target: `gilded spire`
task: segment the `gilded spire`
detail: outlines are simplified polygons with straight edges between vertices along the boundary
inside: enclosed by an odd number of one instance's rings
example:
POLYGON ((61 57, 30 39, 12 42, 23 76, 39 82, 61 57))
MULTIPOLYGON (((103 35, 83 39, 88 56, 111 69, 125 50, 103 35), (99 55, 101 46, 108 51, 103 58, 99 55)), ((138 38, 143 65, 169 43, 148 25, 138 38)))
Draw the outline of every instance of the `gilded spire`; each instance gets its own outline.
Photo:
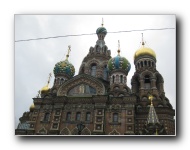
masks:
POLYGON ((159 123, 159 121, 155 110, 152 102, 153 98, 153 96, 151 95, 149 95, 149 100, 151 100, 151 104, 148 116, 147 120, 149 125, 149 123, 151 123, 156 124, 154 123, 159 123))
POLYGON ((145 44, 143 36, 143 33, 141 33, 142 35, 142 44, 144 47, 145 44))
POLYGON ((118 51, 118 56, 120 56, 120 41, 118 39, 118 50, 117 53, 118 51))
POLYGON ((103 17, 102 19, 102 24, 101 24, 103 28, 104 23, 103 22, 103 17))
POLYGON ((152 100, 153 100, 153 96, 151 94, 149 97, 149 100, 151 100, 151 105, 153 105, 152 100))
POLYGON ((71 50, 71 46, 69 44, 68 48, 68 52, 66 56, 66 60, 68 60, 69 54, 71 50))

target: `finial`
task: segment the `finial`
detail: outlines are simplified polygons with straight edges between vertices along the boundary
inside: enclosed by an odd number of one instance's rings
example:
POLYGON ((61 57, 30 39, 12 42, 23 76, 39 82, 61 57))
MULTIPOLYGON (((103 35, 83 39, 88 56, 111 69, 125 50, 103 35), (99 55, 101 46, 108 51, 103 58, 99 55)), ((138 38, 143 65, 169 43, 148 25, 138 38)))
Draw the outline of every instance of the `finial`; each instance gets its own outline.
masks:
POLYGON ((118 50, 117 53, 118 51, 118 56, 120 56, 120 41, 118 39, 118 50))
POLYGON ((68 52, 66 56, 66 60, 68 60, 69 54, 71 50, 71 46, 69 44, 68 48, 68 52))
POLYGON ((158 135, 158 131, 156 127, 156 135, 158 135))
POLYGON ((53 74, 49 73, 48 84, 49 85, 51 77, 53 76, 51 75, 53 74))
POLYGON ((143 33, 141 33, 142 35, 142 45, 144 46, 145 45, 143 35, 143 33))
POLYGON ((153 100, 153 96, 151 94, 149 97, 149 100, 151 100, 151 105, 153 105, 152 100, 153 100))
POLYGON ((101 24, 103 28, 104 23, 103 25, 103 17, 102 19, 102 24, 101 24))
POLYGON ((39 90, 37 95, 36 98, 40 98, 40 95, 41 91, 39 90))

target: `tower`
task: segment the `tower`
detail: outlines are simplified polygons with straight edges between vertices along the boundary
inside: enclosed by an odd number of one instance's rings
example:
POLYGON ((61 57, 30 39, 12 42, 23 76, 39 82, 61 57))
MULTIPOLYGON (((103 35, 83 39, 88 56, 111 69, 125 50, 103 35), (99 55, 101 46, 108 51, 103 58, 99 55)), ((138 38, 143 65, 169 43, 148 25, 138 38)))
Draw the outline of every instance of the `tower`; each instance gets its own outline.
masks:
POLYGON ((85 58, 83 60, 79 70, 79 74, 86 74, 90 75, 94 77, 100 78, 106 81, 110 80, 109 79, 108 77, 107 64, 108 61, 111 57, 111 52, 106 45, 104 40, 107 33, 107 31, 105 27, 103 27, 103 23, 102 22, 102 26, 97 29, 96 32, 98 39, 96 42, 96 44, 94 47, 90 47, 89 52, 85 58))
POLYGON ((128 60, 124 57, 120 56, 120 43, 118 40, 118 55, 115 57, 111 58, 108 62, 108 66, 110 82, 110 89, 109 96, 112 97, 120 97, 125 96, 130 94, 131 92, 130 88, 128 87, 126 81, 127 83, 127 77, 128 73, 130 70, 131 66, 128 60))
POLYGON ((142 41, 140 49, 137 50, 134 55, 134 63, 136 71, 135 72, 131 80, 132 89, 132 93, 136 95, 137 99, 136 108, 136 132, 140 132, 142 130, 143 126, 146 122, 146 120, 148 112, 148 108, 151 106, 148 98, 151 94, 153 97, 153 103, 157 114, 160 119, 161 122, 164 122, 167 134, 173 134, 175 133, 174 128, 175 130, 175 122, 173 117, 175 116, 175 112, 172 107, 168 99, 165 95, 164 88, 164 81, 162 75, 157 71, 156 66, 157 61, 156 58, 156 53, 150 48, 145 46, 145 43, 143 37, 143 33, 142 35, 142 41), (167 112, 163 112, 167 110, 169 111, 167 112))
POLYGON ((53 93, 56 93, 59 87, 66 81, 70 79, 74 76, 75 72, 75 68, 74 67, 68 60, 70 51, 71 51, 71 46, 68 46, 68 52, 66 56, 66 59, 63 61, 61 61, 55 64, 55 66, 53 70, 55 78, 54 80, 54 84, 52 89, 53 93))

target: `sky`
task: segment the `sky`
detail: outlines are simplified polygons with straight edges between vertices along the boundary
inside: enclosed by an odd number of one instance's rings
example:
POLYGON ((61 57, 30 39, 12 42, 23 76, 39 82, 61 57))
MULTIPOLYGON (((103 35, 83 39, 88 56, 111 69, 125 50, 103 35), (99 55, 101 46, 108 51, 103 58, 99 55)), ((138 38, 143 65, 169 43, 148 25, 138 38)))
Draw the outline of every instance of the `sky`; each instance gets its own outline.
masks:
MULTIPOLYGON (((15 15, 15 41, 22 40, 58 36, 95 33, 97 28, 101 26, 103 17, 104 26, 107 30, 108 34, 105 36, 105 43, 111 51, 111 57, 117 56, 118 42, 119 39, 121 51, 120 55, 128 59, 131 64, 131 69, 127 78, 127 84, 131 89, 131 79, 135 71, 134 60, 133 58, 135 51, 141 47, 142 33, 147 47, 151 48, 155 51, 157 59, 157 69, 164 78, 164 88, 166 97, 168 97, 174 109, 176 109, 176 29, 142 31, 115 33, 108 33, 110 32, 138 30, 149 29, 172 28, 176 28, 176 20, 175 15, 15 15)), ((25 41, 21 42, 15 42, 15 127, 17 127, 19 118, 22 116, 23 112, 28 111, 30 106, 33 102, 33 98, 37 96, 37 91, 47 84, 49 72, 53 74, 53 69, 56 63, 65 59, 67 53, 68 45, 71 45, 71 51, 69 61, 75 66, 75 75, 77 75, 83 59, 88 53, 90 47, 95 45, 98 38, 96 34, 91 35, 57 38, 42 40, 25 41)), ((52 87, 54 79, 54 74, 50 83, 50 87, 52 87)))

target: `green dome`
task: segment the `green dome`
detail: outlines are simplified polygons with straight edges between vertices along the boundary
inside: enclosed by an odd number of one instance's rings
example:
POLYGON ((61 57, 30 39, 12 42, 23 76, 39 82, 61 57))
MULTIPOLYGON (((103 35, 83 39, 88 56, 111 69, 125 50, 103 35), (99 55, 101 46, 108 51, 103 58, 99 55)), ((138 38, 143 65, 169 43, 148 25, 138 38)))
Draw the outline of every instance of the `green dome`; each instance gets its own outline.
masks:
POLYGON ((73 77, 75 73, 75 69, 73 65, 66 59, 65 61, 61 61, 56 64, 53 71, 54 71, 54 75, 61 74, 63 73, 69 76, 69 77, 73 77))
POLYGON ((128 60, 124 57, 122 57, 118 55, 118 56, 115 57, 110 59, 108 62, 108 67, 109 71, 118 70, 116 69, 121 69, 127 72, 128 73, 130 71, 131 65, 128 60))
POLYGON ((102 33, 107 34, 107 32, 106 28, 102 27, 100 27, 96 30, 96 34, 98 34, 102 33))

